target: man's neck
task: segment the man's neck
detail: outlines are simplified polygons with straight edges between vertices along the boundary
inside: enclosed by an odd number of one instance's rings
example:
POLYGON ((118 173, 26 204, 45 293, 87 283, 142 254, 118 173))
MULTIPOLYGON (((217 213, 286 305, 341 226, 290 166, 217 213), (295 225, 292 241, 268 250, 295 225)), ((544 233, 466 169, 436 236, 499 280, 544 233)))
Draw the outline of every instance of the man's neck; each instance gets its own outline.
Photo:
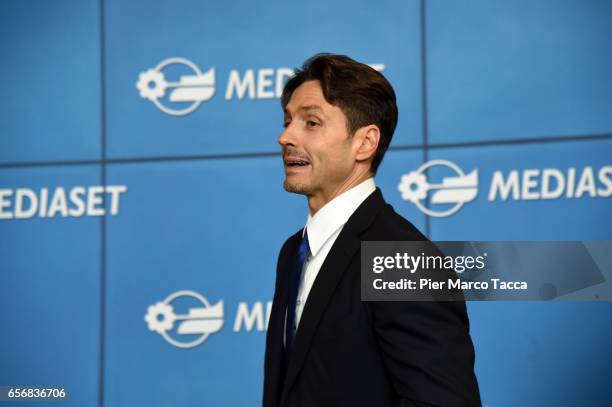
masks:
POLYGON ((368 172, 347 178, 344 182, 338 185, 335 189, 328 193, 314 194, 308 197, 308 203, 310 211, 310 215, 313 216, 323 207, 328 203, 345 192, 353 188, 369 178, 373 177, 372 173, 368 171, 368 172))

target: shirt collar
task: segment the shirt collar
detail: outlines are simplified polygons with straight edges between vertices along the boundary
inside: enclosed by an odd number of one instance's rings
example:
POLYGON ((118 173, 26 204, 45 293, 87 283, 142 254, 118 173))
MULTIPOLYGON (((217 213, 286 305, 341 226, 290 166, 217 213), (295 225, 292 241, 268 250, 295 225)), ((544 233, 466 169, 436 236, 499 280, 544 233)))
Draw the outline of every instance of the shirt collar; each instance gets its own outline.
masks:
POLYGON ((370 178, 336 197, 325 205, 313 216, 309 214, 304 230, 307 230, 311 255, 315 256, 328 239, 341 227, 346 223, 349 218, 353 213, 370 194, 375 191, 376 187, 374 178, 370 178))

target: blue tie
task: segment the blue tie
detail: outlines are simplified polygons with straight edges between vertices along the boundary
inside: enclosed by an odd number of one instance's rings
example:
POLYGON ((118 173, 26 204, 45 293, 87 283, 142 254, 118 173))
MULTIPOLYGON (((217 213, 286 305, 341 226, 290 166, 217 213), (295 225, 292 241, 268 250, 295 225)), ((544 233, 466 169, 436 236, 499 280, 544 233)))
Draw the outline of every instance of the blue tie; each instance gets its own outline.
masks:
POLYGON ((292 273, 287 312, 286 327, 285 325, 286 347, 287 353, 291 353, 293 339, 297 328, 295 316, 296 305, 299 288, 304 262, 310 250, 309 245, 308 238, 306 230, 304 230, 304 235, 300 244, 295 262, 295 268, 292 273))

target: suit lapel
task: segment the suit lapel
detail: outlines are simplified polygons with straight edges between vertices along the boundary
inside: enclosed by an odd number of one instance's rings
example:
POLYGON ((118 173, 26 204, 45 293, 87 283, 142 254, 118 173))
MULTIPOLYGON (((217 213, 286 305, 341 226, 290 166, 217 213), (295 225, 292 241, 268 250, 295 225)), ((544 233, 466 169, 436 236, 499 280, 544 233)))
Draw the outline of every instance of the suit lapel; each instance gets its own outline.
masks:
MULTIPOLYGON (((280 405, 282 406, 301 368, 309 350, 320 319, 324 312, 335 290, 351 260, 360 248, 359 234, 370 225, 379 211, 386 205, 378 187, 356 210, 344 226, 322 265, 309 294, 294 340, 293 350, 289 361, 283 388, 280 405)), ((282 332, 280 336, 282 346, 282 332)))

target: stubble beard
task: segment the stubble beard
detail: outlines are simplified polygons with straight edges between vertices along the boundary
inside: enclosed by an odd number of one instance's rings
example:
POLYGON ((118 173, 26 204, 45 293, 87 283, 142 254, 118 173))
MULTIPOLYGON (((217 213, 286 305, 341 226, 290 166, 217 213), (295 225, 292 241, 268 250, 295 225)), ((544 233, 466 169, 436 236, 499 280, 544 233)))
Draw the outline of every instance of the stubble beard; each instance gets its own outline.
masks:
POLYGON ((308 185, 304 183, 288 181, 290 180, 286 179, 285 179, 284 183, 284 187, 285 191, 302 195, 307 195, 310 193, 310 189, 308 185))

